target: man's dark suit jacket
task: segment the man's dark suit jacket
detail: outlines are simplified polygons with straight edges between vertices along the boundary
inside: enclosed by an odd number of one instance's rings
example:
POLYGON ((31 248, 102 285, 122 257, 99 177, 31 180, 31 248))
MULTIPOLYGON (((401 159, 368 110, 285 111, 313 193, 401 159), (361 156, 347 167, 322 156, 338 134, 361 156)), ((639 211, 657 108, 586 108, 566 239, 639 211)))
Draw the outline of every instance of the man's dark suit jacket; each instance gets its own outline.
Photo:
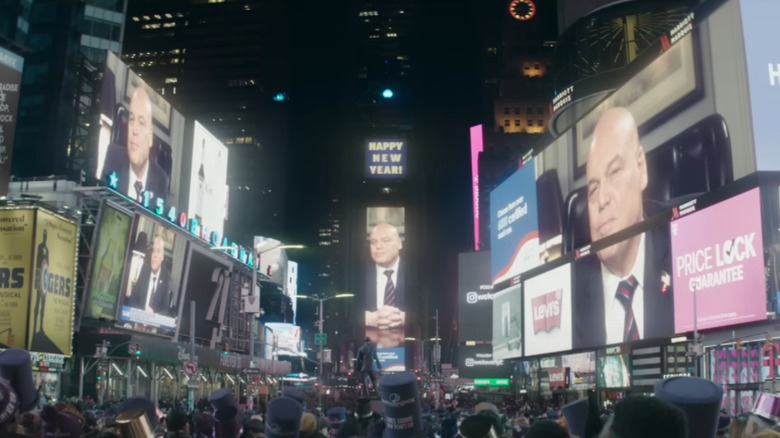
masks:
MULTIPOLYGON (((668 229, 668 225, 645 232, 645 259, 643 292, 644 296, 644 326, 642 332, 643 339, 668 336, 674 334, 673 294, 671 283, 671 250, 668 229), (668 284, 661 281, 665 274, 668 284)), ((574 262, 574 282, 573 287, 574 303, 574 348, 582 348, 606 345, 606 336, 603 287, 600 262, 596 253, 574 262)))
MULTIPOLYGON (((107 175, 114 171, 116 172, 119 180, 118 185, 118 191, 125 194, 131 198, 135 198, 137 193, 126 193, 131 178, 129 174, 129 161, 127 148, 121 146, 112 142, 108 147, 102 172, 107 175)), ((168 195, 169 178, 163 169, 158 165, 150 154, 149 160, 148 175, 146 179, 146 186, 142 190, 151 192, 150 198, 153 199, 160 197, 167 199, 168 195)))
MULTIPOLYGON (((385 304, 383 302, 380 306, 376 301, 377 293, 377 272, 376 265, 373 260, 369 260, 366 278, 366 286, 365 309, 368 311, 375 311, 385 304)), ((401 257, 399 263, 396 284, 395 285, 396 307, 403 311, 407 310, 405 307, 405 273, 403 257, 401 257)))
MULTIPOLYGON (((170 274, 164 267, 160 269, 160 273, 157 279, 157 285, 153 296, 150 301, 150 306, 156 314, 171 316, 171 295, 169 283, 170 283, 170 274)), ((149 264, 145 263, 142 268, 138 280, 132 289, 131 294, 127 301, 128 306, 141 309, 145 309, 146 300, 151 276, 151 268, 149 264)))

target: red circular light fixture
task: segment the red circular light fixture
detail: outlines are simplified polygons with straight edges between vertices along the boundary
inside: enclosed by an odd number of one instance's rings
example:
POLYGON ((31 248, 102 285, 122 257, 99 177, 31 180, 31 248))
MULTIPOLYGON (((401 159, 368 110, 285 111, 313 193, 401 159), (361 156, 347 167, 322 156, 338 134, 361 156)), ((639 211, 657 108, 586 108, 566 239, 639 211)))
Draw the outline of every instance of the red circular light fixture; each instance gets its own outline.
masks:
POLYGON ((522 21, 526 21, 530 19, 535 15, 536 11, 536 7, 532 0, 512 0, 509 6, 509 11, 513 18, 522 21))

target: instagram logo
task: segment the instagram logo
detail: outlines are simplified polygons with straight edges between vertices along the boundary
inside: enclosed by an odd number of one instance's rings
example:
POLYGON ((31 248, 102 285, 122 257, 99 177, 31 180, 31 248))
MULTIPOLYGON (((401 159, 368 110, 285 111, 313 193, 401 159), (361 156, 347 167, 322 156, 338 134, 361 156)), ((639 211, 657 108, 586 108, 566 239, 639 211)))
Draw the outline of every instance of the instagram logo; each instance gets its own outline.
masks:
POLYGON ((467 303, 472 304, 477 303, 478 299, 478 294, 475 292, 468 292, 466 296, 466 299, 467 303))

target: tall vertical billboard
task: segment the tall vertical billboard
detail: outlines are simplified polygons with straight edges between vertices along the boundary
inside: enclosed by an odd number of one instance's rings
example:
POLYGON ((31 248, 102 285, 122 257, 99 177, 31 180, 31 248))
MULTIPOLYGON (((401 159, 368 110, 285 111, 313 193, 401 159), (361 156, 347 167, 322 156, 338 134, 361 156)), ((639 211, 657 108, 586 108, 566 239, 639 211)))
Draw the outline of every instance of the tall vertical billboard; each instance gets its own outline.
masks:
POLYGON ((18 111, 18 103, 21 84, 23 65, 23 58, 5 49, 0 46, 0 196, 5 196, 8 192, 8 186, 10 181, 16 123, 18 111))
POLYGON ((189 177, 190 181, 190 188, 187 212, 198 220, 198 223, 207 228, 208 233, 215 231, 222 235, 227 212, 227 204, 228 200, 226 186, 228 162, 228 150, 217 138, 196 121, 194 123, 192 153, 192 164, 189 177))
POLYGON ((287 271, 285 291, 285 295, 290 298, 292 305, 293 318, 292 321, 296 325, 297 309, 298 281, 298 263, 293 261, 287 261, 287 271))
POLYGON ((479 198, 479 155, 483 150, 483 125, 478 125, 470 128, 471 172, 471 182, 472 192, 474 231, 474 247, 475 251, 480 251, 480 221, 479 198))
POLYGON ((400 179, 405 178, 407 174, 406 162, 408 141, 405 139, 371 139, 366 141, 365 150, 365 177, 369 179, 400 179))
POLYGON ((36 213, 36 221, 33 258, 34 274, 32 287, 30 293, 30 313, 28 323, 28 335, 27 350, 38 352, 71 355, 73 328, 78 229, 76 224, 39 208, 36 213))
MULTIPOLYGON (((394 356, 401 360, 405 357, 403 353, 407 312, 407 306, 409 299, 406 282, 407 274, 407 262, 404 257, 403 248, 405 236, 405 211, 403 207, 368 207, 366 221, 367 226, 366 233, 369 258, 366 262, 365 291, 362 301, 365 307, 365 320, 366 336, 376 343, 380 354, 387 349, 398 349, 394 356)), ((394 370, 398 370, 397 366, 388 364, 394 370)), ((403 368, 403 361, 399 364, 403 368)))
POLYGON ((32 247, 35 219, 35 209, 2 209, 0 213, 0 275, 0 322, 0 348, 26 348, 29 295, 30 288, 35 277, 32 267, 32 247))
POLYGON ((95 319, 105 319, 112 320, 116 317, 117 302, 124 272, 132 221, 131 216, 108 204, 104 204, 101 211, 97 232, 96 248, 94 253, 87 296, 88 300, 84 310, 84 316, 95 319))
POLYGON ((157 199, 163 199, 166 206, 181 206, 179 183, 182 175, 181 168, 185 118, 128 67, 114 54, 109 51, 104 72, 101 107, 101 119, 95 175, 99 180, 107 182, 108 186, 143 205, 157 205, 157 199))
POLYGON ((474 341, 483 342, 492 342, 492 313, 493 289, 490 278, 490 252, 464 253, 459 254, 458 281, 459 286, 458 313, 458 333, 460 342, 474 341))

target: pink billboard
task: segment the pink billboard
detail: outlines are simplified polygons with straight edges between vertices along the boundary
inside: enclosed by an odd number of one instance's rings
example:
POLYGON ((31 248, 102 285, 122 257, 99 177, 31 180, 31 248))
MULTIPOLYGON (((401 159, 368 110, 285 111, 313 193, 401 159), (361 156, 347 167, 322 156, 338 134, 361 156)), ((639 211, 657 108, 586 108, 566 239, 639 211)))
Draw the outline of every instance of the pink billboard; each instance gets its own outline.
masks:
POLYGON ((699 330, 766 319, 766 297, 759 189, 756 188, 698 212, 671 222, 671 244, 672 242, 675 332, 693 331, 695 314, 699 330), (696 296, 696 305, 694 310, 694 292, 696 296))
POLYGON ((475 251, 480 251, 480 225, 479 202, 479 170, 478 161, 479 155, 483 150, 483 125, 477 125, 470 128, 471 160, 472 182, 473 213, 474 229, 474 247, 475 251))

